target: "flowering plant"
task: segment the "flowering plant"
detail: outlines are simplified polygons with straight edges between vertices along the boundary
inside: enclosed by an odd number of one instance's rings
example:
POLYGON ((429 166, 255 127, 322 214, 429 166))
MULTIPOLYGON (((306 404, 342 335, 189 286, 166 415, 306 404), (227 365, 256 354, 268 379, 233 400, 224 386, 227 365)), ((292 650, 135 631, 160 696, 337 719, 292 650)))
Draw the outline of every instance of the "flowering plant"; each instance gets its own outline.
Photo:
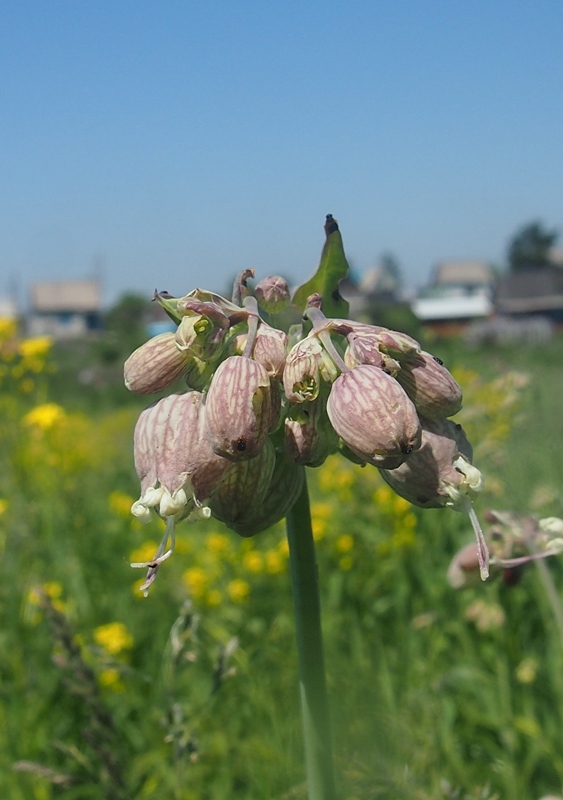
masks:
POLYGON ((166 520, 166 533, 152 560, 131 565, 149 569, 142 590, 147 593, 162 562, 172 554, 176 521, 214 516, 242 536, 253 536, 286 517, 295 603, 310 798, 325 800, 334 796, 315 558, 304 467, 318 467, 334 452, 357 464, 375 466, 392 489, 403 498, 423 508, 447 507, 468 513, 476 535, 476 550, 481 577, 488 577, 488 552, 472 503, 484 484, 479 470, 472 465, 472 449, 461 426, 449 419, 461 409, 462 390, 441 361, 423 350, 417 341, 400 332, 347 319, 348 307, 337 288, 348 269, 338 225, 330 214, 325 223, 326 240, 317 273, 291 296, 286 282, 278 276, 269 276, 252 287, 253 270, 245 270, 236 279, 231 301, 208 290, 196 289, 181 297, 156 292, 154 298, 176 324, 176 332, 160 334, 137 349, 125 363, 126 388, 142 395, 165 391, 182 378, 187 390, 162 397, 141 413, 134 433, 135 464, 141 483, 141 494, 131 510, 140 521, 148 520, 153 510, 166 520))

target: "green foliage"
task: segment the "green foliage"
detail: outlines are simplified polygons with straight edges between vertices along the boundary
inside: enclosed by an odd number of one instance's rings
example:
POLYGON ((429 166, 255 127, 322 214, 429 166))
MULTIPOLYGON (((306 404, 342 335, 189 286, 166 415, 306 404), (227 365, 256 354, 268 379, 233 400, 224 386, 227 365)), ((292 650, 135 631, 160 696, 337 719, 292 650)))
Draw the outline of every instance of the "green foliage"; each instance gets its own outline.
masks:
POLYGON ((510 241, 508 249, 508 258, 509 268, 513 271, 517 271, 547 267, 551 264, 550 251, 558 239, 558 231, 545 229, 541 222, 532 222, 521 228, 510 241))
MULTIPOLYGON (((0 639, 0 796, 20 800, 90 800, 157 797, 163 800, 267 800, 305 797, 292 605, 283 526, 244 541, 214 521, 179 528, 176 554, 164 564, 147 600, 137 590, 143 575, 128 564, 151 558, 163 528, 158 520, 143 528, 128 512, 139 491, 132 464, 131 441, 138 405, 101 404, 81 411, 73 400, 54 403, 48 389, 49 347, 41 342, 23 348, 11 333, 0 347, 0 639)), ((313 529, 317 545, 338 785, 346 800, 538 800, 542 795, 562 793, 563 649, 536 567, 530 566, 515 587, 500 578, 463 593, 451 591, 445 577, 450 557, 472 537, 466 518, 451 511, 420 511, 394 495, 373 470, 332 458, 311 476, 313 529)), ((563 516, 561 456, 552 443, 560 434, 561 376, 552 367, 561 358, 562 341, 547 349, 467 351, 456 344, 443 354, 466 389, 466 407, 459 418, 470 431, 490 489, 481 507, 510 508, 521 502, 530 510, 563 516), (531 376, 524 388, 513 374, 514 368, 531 376)), ((547 564, 559 588, 563 578, 558 560, 547 564)))
POLYGON ((418 340, 421 338, 421 324, 408 303, 390 303, 375 300, 369 304, 364 315, 368 319, 371 324, 378 325, 394 330, 398 330, 407 334, 418 340))
POLYGON ((347 276, 349 268, 344 251, 342 237, 336 221, 331 215, 327 215, 325 226, 326 239, 321 256, 320 264, 314 276, 297 290, 292 301, 301 311, 305 308, 308 296, 317 293, 321 295, 323 300, 322 308, 326 316, 344 318, 348 316, 349 307, 347 302, 340 295, 338 289, 339 282, 347 276))

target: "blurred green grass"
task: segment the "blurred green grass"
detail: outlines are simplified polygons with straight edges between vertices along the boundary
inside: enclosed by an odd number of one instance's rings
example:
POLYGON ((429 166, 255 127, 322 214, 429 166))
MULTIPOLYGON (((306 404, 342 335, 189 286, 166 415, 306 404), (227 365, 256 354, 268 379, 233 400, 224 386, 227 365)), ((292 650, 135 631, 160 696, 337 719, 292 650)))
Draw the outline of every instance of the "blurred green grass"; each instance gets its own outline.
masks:
MULTIPOLYGON (((135 589, 141 576, 128 566, 135 554, 162 535, 159 521, 142 528, 127 513, 138 488, 131 455, 132 430, 141 404, 115 385, 77 383, 67 363, 49 377, 47 353, 39 369, 13 374, 18 359, 8 360, 0 394, 0 572, 0 796, 19 799, 127 798, 271 800, 305 797, 291 598, 282 525, 247 542, 215 522, 180 528, 177 552, 164 566, 147 600, 135 589), (110 652, 99 643, 101 627, 116 623, 131 636, 132 644, 110 652), (26 414, 55 400, 63 414, 50 427, 26 421, 26 414), (43 587, 50 600, 45 608, 35 587, 43 587), (239 643, 226 659, 233 638, 239 643)), ((543 793, 560 793, 563 782, 563 649, 535 567, 529 567, 516 587, 499 580, 456 594, 445 581, 450 557, 472 537, 466 518, 450 511, 419 511, 391 494, 371 468, 361 469, 333 458, 309 477, 318 554, 337 775, 342 797, 351 800, 378 798, 539 800, 543 793)), ((467 381, 466 407, 459 415, 476 446, 476 457, 491 487, 479 506, 563 516, 560 451, 563 340, 546 347, 469 350, 457 342, 436 342, 427 346, 467 381), (515 390, 514 371, 527 375, 527 385, 515 390)), ((559 588, 562 577, 558 560, 548 562, 559 588)))

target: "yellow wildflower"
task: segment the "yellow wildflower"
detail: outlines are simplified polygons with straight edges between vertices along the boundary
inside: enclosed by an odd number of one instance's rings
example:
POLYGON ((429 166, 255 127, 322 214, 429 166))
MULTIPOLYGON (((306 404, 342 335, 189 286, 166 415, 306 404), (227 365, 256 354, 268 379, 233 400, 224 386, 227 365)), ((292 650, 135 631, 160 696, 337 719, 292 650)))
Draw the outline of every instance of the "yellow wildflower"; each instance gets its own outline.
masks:
POLYGON ((521 683, 531 683, 535 681, 538 669, 538 664, 537 660, 531 657, 525 657, 519 664, 516 669, 516 679, 521 683))
POLYGON ((65 412, 62 407, 54 403, 48 403, 37 406, 25 415, 23 419, 24 424, 44 430, 50 429, 60 422, 65 416, 65 412))
POLYGON ((142 589, 146 582, 146 576, 136 580, 132 587, 133 594, 136 599, 143 598, 144 596, 142 589))
POLYGON ((97 627, 94 631, 94 639, 98 645, 111 655, 116 655, 126 649, 130 649, 133 645, 133 639, 124 624, 120 622, 115 622, 97 627))
MULTIPOLYGON (((46 595, 49 599, 54 609, 61 613, 67 613, 67 604, 62 600, 63 588, 59 582, 53 581, 42 584, 40 587, 33 587, 28 591, 27 600, 30 606, 41 606, 43 601, 42 595, 46 595)), ((40 618, 34 616, 32 620, 32 624, 37 624, 40 618)))
POLYGON ((351 534, 345 534, 337 538, 335 545, 337 550, 342 553, 346 553, 352 549, 354 545, 354 540, 351 534))
POLYGON ((374 493, 373 498, 376 504, 380 506, 388 506, 393 500, 395 496, 390 487, 385 484, 383 484, 377 488, 374 493))
POLYGON ((208 584, 208 576, 204 569, 200 567, 191 567, 183 573, 182 580, 192 598, 198 599, 203 596, 208 584))
POLYGON ((326 535, 327 524, 325 519, 319 517, 313 516, 311 520, 312 527, 313 537, 315 541, 320 541, 326 535))
POLYGON ((122 492, 116 490, 111 493, 108 501, 110 510, 119 517, 129 518, 131 511, 131 507, 134 502, 134 498, 122 492))
POLYGON ((222 592, 216 589, 211 589, 207 594, 205 600, 206 604, 211 607, 215 607, 221 604, 222 600, 223 600, 223 596, 222 592))
POLYGON ((106 668, 100 672, 98 678, 99 684, 103 687, 107 688, 114 692, 122 692, 125 688, 118 670, 114 668, 106 668))
POLYGON ((158 548, 158 543, 151 541, 147 541, 130 553, 130 563, 143 563, 152 561, 158 548))
POLYGON ((406 512, 410 509, 411 505, 407 500, 397 495, 393 498, 393 511, 398 514, 406 512))
POLYGON ((286 538, 283 538, 280 542, 278 546, 278 550, 282 556, 288 557, 289 555, 289 546, 288 542, 286 538))
POLYGON ((45 336, 22 340, 19 345, 20 354, 27 359, 42 357, 46 355, 52 347, 53 341, 52 337, 45 336))
POLYGON ((390 542, 391 548, 397 550, 408 549, 414 546, 416 539, 415 535, 412 530, 413 529, 404 528, 399 524, 395 532, 392 536, 390 542))
POLYGON ((412 512, 408 512, 401 520, 401 525, 405 528, 410 530, 414 530, 417 525, 417 517, 412 512))
POLYGON ((270 550, 265 553, 265 557, 266 571, 271 574, 276 574, 280 572, 284 569, 284 559, 282 555, 275 550, 270 550))
POLYGON ((311 504, 311 513, 312 515, 322 519, 329 519, 333 515, 334 511, 333 507, 330 503, 324 502, 315 502, 311 504))
POLYGON ((230 545, 230 539, 226 535, 214 532, 207 534, 206 541, 206 545, 207 549, 214 553, 221 553, 226 551, 230 545))
POLYGON ((242 561, 243 565, 249 572, 258 573, 262 571, 264 566, 264 560, 262 554, 258 551, 252 550, 244 554, 242 561))
POLYGON ((0 498, 0 517, 2 517, 5 513, 8 507, 8 502, 4 499, 0 498))
POLYGON ((343 571, 349 571, 351 568, 353 564, 352 558, 349 556, 343 556, 339 561, 339 568, 343 571))
POLYGON ((227 591, 232 601, 238 603, 244 602, 250 593, 250 587, 248 583, 241 579, 233 579, 227 586, 227 591))
POLYGON ((17 327, 15 319, 4 317, 0 317, 0 340, 11 339, 16 335, 16 331, 17 327))

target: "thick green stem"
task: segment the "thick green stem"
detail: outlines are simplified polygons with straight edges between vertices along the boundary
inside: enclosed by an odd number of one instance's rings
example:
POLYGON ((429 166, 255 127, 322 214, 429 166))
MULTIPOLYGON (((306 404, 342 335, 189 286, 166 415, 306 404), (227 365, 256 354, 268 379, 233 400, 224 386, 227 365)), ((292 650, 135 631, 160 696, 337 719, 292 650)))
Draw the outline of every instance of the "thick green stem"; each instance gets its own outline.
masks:
POLYGON ((302 492, 287 518, 287 526, 295 613, 301 700, 309 800, 336 800, 335 792, 329 716, 325 674, 317 569, 307 486, 305 482, 302 492))

